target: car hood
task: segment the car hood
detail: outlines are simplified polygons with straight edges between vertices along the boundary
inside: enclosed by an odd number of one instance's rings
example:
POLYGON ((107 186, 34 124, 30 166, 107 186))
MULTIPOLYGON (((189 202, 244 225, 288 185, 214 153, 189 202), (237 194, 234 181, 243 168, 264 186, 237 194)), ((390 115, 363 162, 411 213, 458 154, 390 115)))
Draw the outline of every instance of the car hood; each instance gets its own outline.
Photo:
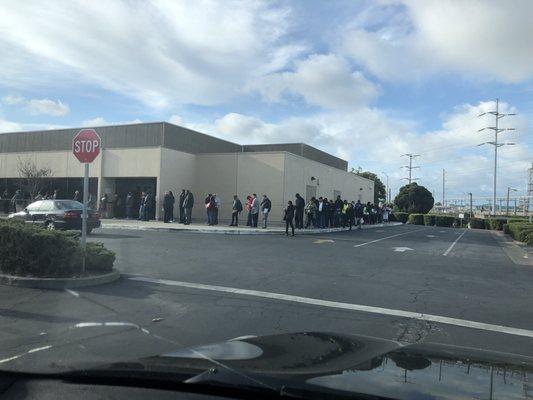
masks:
POLYGON ((73 371, 82 368, 129 373, 156 372, 167 376, 187 374, 193 378, 213 369, 236 375, 247 375, 256 380, 264 380, 270 387, 279 385, 279 389, 292 385, 351 393, 360 393, 397 399, 418 399, 447 398, 452 399, 483 398, 527 399, 533 392, 532 381, 533 359, 523 356, 448 345, 429 343, 406 344, 371 337, 323 332, 301 332, 262 336, 245 336, 217 343, 181 349, 176 342, 159 337, 131 324, 131 326, 84 326, 91 329, 73 330, 42 353, 45 359, 40 359, 35 351, 25 355, 32 358, 32 368, 47 366, 56 372, 67 369, 73 371), (105 363, 106 356, 122 362, 105 363), (119 334, 120 341, 110 341, 110 337, 119 334), (141 349, 131 358, 132 349, 141 349), (150 346, 146 346, 146 340, 154 340, 150 346), (142 355, 151 352, 158 355, 142 355))

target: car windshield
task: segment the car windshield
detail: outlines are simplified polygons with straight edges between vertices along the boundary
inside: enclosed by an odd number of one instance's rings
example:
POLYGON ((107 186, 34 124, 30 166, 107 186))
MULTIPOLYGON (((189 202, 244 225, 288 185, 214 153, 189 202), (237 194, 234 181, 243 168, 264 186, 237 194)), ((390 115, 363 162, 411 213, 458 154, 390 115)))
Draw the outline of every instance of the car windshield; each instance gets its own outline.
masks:
POLYGON ((75 375, 119 385, 127 374, 135 385, 152 378, 152 387, 167 379, 177 384, 249 389, 303 398, 310 392, 343 391, 387 398, 432 398, 533 399, 533 31, 533 0, 239 0, 63 1, 0 1, 0 383, 5 372, 56 374, 60 385, 75 375))

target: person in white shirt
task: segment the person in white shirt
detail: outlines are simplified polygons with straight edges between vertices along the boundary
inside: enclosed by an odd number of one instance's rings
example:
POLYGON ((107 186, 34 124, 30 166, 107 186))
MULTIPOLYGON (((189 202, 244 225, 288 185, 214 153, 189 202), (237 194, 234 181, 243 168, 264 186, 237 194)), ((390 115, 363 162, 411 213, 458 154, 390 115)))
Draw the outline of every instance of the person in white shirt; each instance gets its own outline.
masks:
POLYGON ((320 196, 318 200, 317 215, 317 221, 318 227, 322 229, 325 225, 324 204, 322 196, 321 198, 320 196))
POLYGON ((268 216, 270 212, 271 208, 271 202, 269 198, 268 198, 266 194, 263 194, 263 199, 260 205, 260 208, 263 214, 263 229, 267 229, 267 224, 268 216))

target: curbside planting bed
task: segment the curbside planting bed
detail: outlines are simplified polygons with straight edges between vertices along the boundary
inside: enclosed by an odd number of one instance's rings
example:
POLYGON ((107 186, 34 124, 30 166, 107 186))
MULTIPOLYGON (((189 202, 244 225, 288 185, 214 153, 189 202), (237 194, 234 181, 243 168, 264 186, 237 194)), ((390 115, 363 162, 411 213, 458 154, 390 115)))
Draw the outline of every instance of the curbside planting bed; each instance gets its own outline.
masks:
POLYGON ((79 232, 47 230, 39 226, 12 220, 0 220, 0 283, 30 287, 57 288, 88 286, 94 284, 106 283, 119 277, 118 271, 113 270, 113 264, 115 260, 115 254, 100 243, 88 243, 85 252, 85 271, 82 270, 84 253, 79 242, 79 232))

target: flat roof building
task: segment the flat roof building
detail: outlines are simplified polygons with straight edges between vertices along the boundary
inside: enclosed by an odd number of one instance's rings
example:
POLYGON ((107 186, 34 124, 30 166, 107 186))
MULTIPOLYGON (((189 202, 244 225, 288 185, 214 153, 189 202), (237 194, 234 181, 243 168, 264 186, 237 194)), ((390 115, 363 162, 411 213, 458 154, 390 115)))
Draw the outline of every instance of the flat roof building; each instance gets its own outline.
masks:
MULTIPOLYGON (((203 200, 208 193, 217 193, 223 202, 219 213, 221 219, 231 218, 233 194, 237 194, 244 202, 247 194, 256 193, 259 197, 266 193, 272 201, 272 219, 281 220, 283 210, 288 200, 294 200, 295 193, 300 193, 307 201, 311 196, 333 198, 339 195, 350 200, 373 201, 374 182, 348 172, 346 161, 303 143, 247 145, 240 145, 182 127, 164 122, 156 122, 100 127, 95 128, 102 140, 102 152, 90 166, 90 192, 100 199, 105 192, 110 196, 117 193, 123 207, 125 195, 131 190, 137 198, 142 190, 150 190, 156 197, 155 217, 159 219, 165 190, 172 190, 177 198, 181 189, 190 189, 196 198, 192 218, 204 218, 203 200)), ((72 139, 80 128, 8 133, 0 134, 0 195, 6 188, 12 196, 15 189, 21 187, 19 164, 30 159, 37 167, 51 168, 52 176, 43 181, 42 192, 58 189, 62 198, 72 198, 75 190, 82 190, 83 165, 74 157, 71 150, 72 139)))

